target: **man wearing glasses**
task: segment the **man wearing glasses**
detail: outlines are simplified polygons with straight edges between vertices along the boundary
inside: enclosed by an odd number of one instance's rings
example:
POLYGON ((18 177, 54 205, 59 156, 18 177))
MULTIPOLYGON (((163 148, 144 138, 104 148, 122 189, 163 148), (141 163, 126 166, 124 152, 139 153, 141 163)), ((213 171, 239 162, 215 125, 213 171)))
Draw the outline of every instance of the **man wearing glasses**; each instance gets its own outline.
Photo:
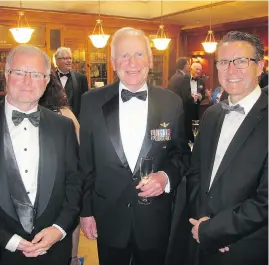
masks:
POLYGON ((44 265, 53 264, 68 265, 71 256, 72 238, 72 231, 75 227, 78 214, 81 188, 77 170, 77 142, 72 121, 66 118, 38 105, 38 101, 44 92, 47 84, 50 79, 50 60, 44 52, 33 46, 27 45, 21 45, 14 48, 8 56, 5 69, 6 87, 7 94, 4 101, 0 103, 0 219, 0 265, 44 265))
POLYGON ((81 100, 81 96, 84 92, 88 91, 88 83, 86 75, 84 75, 78 72, 71 71, 72 67, 72 56, 71 49, 64 47, 59 47, 54 55, 55 62, 57 66, 57 73, 60 81, 67 95, 68 100, 71 108, 76 117, 79 118, 81 100))
POLYGON ((229 264, 238 265, 261 265, 268 264, 268 140, 268 98, 261 90, 258 84, 258 78, 262 71, 263 65, 264 48, 262 42, 256 37, 250 34, 236 31, 232 31, 225 35, 218 45, 216 65, 220 84, 229 95, 228 101, 214 105, 205 112, 194 148, 191 166, 187 176, 187 190, 192 228, 191 247, 192 251, 190 257, 194 258, 189 264, 194 264, 194 259, 198 259, 201 265, 225 265, 229 264))

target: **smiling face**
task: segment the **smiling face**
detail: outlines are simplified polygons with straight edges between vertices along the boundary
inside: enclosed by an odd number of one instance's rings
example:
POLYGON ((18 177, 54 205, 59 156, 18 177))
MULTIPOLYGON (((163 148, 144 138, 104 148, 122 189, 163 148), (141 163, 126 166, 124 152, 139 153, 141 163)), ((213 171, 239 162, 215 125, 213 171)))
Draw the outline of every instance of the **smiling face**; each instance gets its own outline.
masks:
POLYGON ((123 35, 118 38, 115 44, 115 48, 113 57, 111 59, 113 70, 116 71, 119 78, 124 85, 129 89, 134 92, 141 88, 147 80, 147 76, 149 71, 150 64, 150 60, 145 39, 143 35, 140 36, 136 35, 123 35))
MULTIPOLYGON (((263 61, 258 61, 257 63, 253 61, 249 61, 249 66, 243 69, 237 69, 233 63, 231 62, 227 70, 223 71, 218 70, 218 75, 219 81, 222 87, 227 91, 230 96, 233 103, 236 103, 249 94, 257 87, 258 83, 258 76, 261 74, 263 66, 263 61)), ((238 58, 255 58, 255 51, 254 47, 250 44, 246 42, 242 41, 235 41, 231 42, 227 42, 223 44, 218 48, 217 55, 217 61, 226 60, 232 60, 238 58)))
POLYGON ((22 110, 30 109, 37 105, 39 99, 43 94, 45 90, 47 84, 49 80, 49 77, 45 77, 38 80, 32 78, 28 72, 24 77, 24 78, 15 74, 13 70, 20 70, 30 72, 37 72, 46 75, 46 69, 44 59, 41 54, 35 53, 26 54, 22 53, 21 54, 17 53, 14 57, 10 65, 11 73, 6 72, 5 75, 7 87, 7 99, 9 103, 18 108, 22 110))
POLYGON ((60 57, 56 59, 56 63, 57 67, 61 72, 66 73, 70 71, 71 71, 72 67, 72 54, 67 51, 63 51, 60 57))

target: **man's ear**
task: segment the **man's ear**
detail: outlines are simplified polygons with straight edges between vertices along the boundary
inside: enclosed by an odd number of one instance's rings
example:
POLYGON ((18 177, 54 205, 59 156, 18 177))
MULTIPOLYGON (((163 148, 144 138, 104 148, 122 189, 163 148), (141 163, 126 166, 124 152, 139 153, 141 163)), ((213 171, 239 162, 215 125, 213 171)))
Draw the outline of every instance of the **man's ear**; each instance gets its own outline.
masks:
POLYGON ((257 76, 260 76, 262 74, 264 65, 264 60, 261 60, 257 62, 257 76))

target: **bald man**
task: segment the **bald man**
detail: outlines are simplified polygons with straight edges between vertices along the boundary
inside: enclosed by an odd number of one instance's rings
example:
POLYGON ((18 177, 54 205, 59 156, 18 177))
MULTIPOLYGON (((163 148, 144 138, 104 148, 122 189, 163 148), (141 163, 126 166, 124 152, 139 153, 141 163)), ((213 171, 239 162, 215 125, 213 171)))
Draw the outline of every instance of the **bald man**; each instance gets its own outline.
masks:
POLYGON ((190 75, 184 75, 182 78, 178 79, 178 84, 170 89, 177 94, 182 98, 184 107, 185 121, 185 125, 186 135, 189 141, 194 142, 194 137, 192 131, 192 120, 199 120, 199 112, 200 102, 204 99, 205 95, 205 84, 201 77, 202 73, 202 65, 199 63, 193 63, 191 66, 191 71, 190 75))

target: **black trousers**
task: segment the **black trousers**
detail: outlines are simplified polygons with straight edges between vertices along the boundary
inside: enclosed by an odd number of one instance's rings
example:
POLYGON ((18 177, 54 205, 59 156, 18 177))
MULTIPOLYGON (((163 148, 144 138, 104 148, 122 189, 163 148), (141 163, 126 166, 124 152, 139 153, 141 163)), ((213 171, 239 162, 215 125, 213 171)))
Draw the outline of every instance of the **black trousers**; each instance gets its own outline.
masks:
POLYGON ((167 250, 162 248, 156 249, 141 250, 135 240, 133 236, 131 236, 129 244, 124 248, 115 248, 107 246, 101 242, 97 241, 99 260, 99 265, 164 265, 165 261, 166 251, 167 250))

